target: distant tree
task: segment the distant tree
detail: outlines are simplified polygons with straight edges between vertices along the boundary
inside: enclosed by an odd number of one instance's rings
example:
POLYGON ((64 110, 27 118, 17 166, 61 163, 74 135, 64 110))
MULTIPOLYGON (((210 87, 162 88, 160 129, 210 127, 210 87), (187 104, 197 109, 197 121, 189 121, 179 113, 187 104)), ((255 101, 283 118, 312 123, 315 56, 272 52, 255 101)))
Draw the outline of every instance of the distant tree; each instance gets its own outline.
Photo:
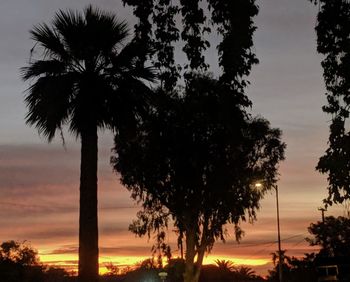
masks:
POLYGON ((212 265, 203 265, 201 269, 199 278, 199 282, 209 282, 213 281, 228 282, 237 281, 232 279, 234 279, 234 277, 233 272, 229 271, 224 271, 221 269, 216 265, 210 264, 212 265))
POLYGON ((313 246, 317 246, 321 247, 319 254, 321 256, 349 256, 350 252, 350 219, 345 217, 340 216, 336 218, 332 216, 325 217, 325 222, 319 221, 315 223, 310 224, 308 230, 311 235, 313 235, 313 238, 307 238, 307 241, 313 246))
POLYGON ((16 282, 20 281, 33 282, 42 282, 44 278, 43 273, 43 266, 39 263, 39 259, 37 251, 24 242, 19 242, 11 240, 4 242, 0 245, 0 281, 5 282, 16 282))
POLYGON ((249 267, 241 265, 242 266, 235 266, 233 262, 229 260, 216 260, 215 262, 217 266, 221 272, 232 273, 231 277, 235 280, 233 281, 246 281, 258 278, 258 277, 253 269, 249 267))
POLYGON ((233 262, 229 260, 221 260, 217 259, 216 261, 215 259, 215 262, 218 267, 221 271, 230 272, 231 272, 236 269, 233 262))
POLYGON ((12 240, 8 241, 4 241, 0 246, 0 261, 3 262, 11 262, 23 265, 38 265, 39 263, 39 259, 37 251, 24 242, 20 242, 12 240))
POLYGON ((2 243, 0 246, 0 282, 5 282, 67 282, 72 280, 68 272, 62 268, 49 266, 40 263, 38 252, 25 242, 20 242, 11 240, 2 243))
POLYGON ((136 267, 140 269, 155 269, 157 268, 157 264, 155 260, 153 259, 155 258, 149 258, 147 259, 146 259, 136 264, 136 267))
POLYGON ((251 279, 256 277, 256 273, 252 268, 245 266, 240 266, 236 268, 235 273, 242 279, 251 279))
POLYGON ((138 269, 134 269, 125 274, 124 279, 120 280, 123 281, 131 282, 150 281, 159 281, 159 277, 158 275, 159 271, 158 269, 154 269, 136 268, 138 269))
MULTIPOLYGON (((306 254, 303 258, 299 259, 295 257, 291 257, 284 254, 287 252, 283 249, 283 258, 284 260, 282 265, 283 277, 283 281, 294 282, 314 282, 318 281, 317 279, 316 268, 314 264, 315 254, 306 254)), ((279 272, 278 261, 277 261, 279 257, 278 252, 272 253, 272 258, 274 265, 274 269, 269 271, 268 281, 275 282, 279 282, 279 272)))
POLYGON ((119 274, 120 272, 120 268, 118 266, 111 262, 107 263, 104 264, 104 265, 107 270, 107 273, 103 275, 105 276, 115 276, 119 274))
POLYGON ((350 32, 350 2, 346 0, 331 1, 325 0, 313 0, 310 2, 319 3, 319 9, 316 26, 317 38, 317 51, 324 56, 322 63, 323 73, 326 89, 327 105, 323 107, 323 111, 331 116, 330 131, 328 142, 328 148, 325 153, 320 159, 317 166, 317 170, 324 174, 328 174, 328 196, 325 201, 326 204, 341 203, 345 200, 350 198, 350 180, 349 176, 350 164, 350 134, 348 125, 350 100, 350 46, 349 42, 350 32))
POLYGON ((168 220, 172 218, 180 238, 184 235, 186 244, 186 258, 185 281, 197 281, 205 252, 210 251, 216 240, 224 240, 226 233, 226 223, 234 223, 237 240, 242 234, 238 224, 243 220, 255 219, 260 200, 265 192, 276 184, 277 176, 277 164, 283 159, 284 145, 280 140, 280 130, 269 128, 269 122, 260 118, 252 118, 241 109, 236 97, 221 81, 205 76, 198 76, 186 86, 185 92, 172 98, 165 94, 162 107, 157 107, 157 113, 141 126, 137 136, 127 141, 117 138, 116 143, 117 156, 112 160, 115 170, 121 173, 122 183, 131 190, 134 198, 142 201, 144 210, 138 213, 138 220, 133 223, 131 230, 140 236, 155 233, 161 249, 168 252, 164 242, 168 220), (257 181, 261 181, 265 185, 260 191, 254 186, 257 181))
POLYGON ((44 282, 65 282, 72 281, 72 280, 69 273, 64 269, 62 268, 49 266, 44 272, 44 282))
POLYGON ((233 268, 230 270, 224 266, 228 266, 230 265, 225 263, 230 261, 220 261, 220 266, 214 265, 205 265, 202 267, 199 282, 210 282, 214 281, 227 282, 243 282, 254 281, 259 282, 266 281, 265 279, 255 274, 255 273, 251 268, 244 266, 240 266, 233 268))
POLYGON ((286 250, 281 250, 281 256, 279 254, 279 251, 278 251, 271 253, 272 257, 272 261, 275 266, 279 264, 279 262, 280 256, 282 260, 282 263, 288 262, 290 259, 290 257, 289 256, 285 256, 286 250))
POLYGON ((80 282, 94 282, 98 280, 98 232, 97 209, 97 183, 98 129, 115 129, 119 131, 126 131, 131 129, 136 116, 146 103, 146 93, 150 92, 143 82, 152 80, 154 76, 150 69, 138 64, 139 55, 143 52, 147 53, 147 49, 134 41, 128 44, 125 42, 128 36, 126 24, 120 21, 113 15, 88 6, 83 13, 72 11, 60 11, 55 15, 51 27, 42 23, 31 30, 31 35, 35 43, 29 65, 22 69, 22 76, 24 80, 35 80, 28 90, 25 101, 29 110, 25 120, 29 125, 33 125, 51 142, 57 131, 61 131, 63 126, 68 124, 71 132, 81 140, 80 214, 79 221, 79 272, 80 282), (38 51, 40 59, 33 59, 38 51))

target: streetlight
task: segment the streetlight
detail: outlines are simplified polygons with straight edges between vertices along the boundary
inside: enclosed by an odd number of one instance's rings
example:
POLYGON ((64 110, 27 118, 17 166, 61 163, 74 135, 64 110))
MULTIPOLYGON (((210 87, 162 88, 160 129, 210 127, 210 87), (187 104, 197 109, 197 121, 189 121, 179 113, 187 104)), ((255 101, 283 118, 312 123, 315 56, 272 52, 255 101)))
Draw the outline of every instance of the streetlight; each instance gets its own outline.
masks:
MULTIPOLYGON (((276 199, 277 217, 277 223, 278 241, 278 247, 279 265, 279 282, 283 282, 283 267, 282 269, 283 263, 283 257, 281 249, 281 242, 280 229, 280 225, 279 206, 279 201, 278 190, 278 186, 276 185, 274 186, 273 186, 276 192, 276 199)), ((260 183, 256 183, 255 186, 258 189, 262 187, 262 184, 260 183)))
POLYGON ((280 230, 279 210, 279 204, 278 189, 278 185, 274 186, 276 193, 276 198, 277 216, 277 220, 278 238, 278 243, 279 261, 279 281, 282 282, 283 280, 283 271, 282 267, 283 261, 283 257, 281 249, 281 245, 280 230))

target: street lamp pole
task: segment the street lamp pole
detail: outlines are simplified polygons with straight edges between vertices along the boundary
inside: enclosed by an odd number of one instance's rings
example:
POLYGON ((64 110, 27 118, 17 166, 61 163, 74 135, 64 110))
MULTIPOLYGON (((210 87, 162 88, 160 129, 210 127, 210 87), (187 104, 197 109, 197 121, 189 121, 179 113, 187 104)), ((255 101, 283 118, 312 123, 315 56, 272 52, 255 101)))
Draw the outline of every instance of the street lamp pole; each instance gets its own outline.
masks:
POLYGON ((279 202, 278 191, 278 187, 276 184, 275 188, 276 192, 276 197, 277 215, 277 220, 278 238, 278 245, 279 263, 279 282, 283 282, 283 270, 282 266, 283 262, 283 257, 281 249, 281 245, 280 228, 279 210, 279 202))
MULTIPOLYGON (((281 248, 281 241, 280 230, 280 226, 279 207, 279 202, 278 189, 278 185, 274 186, 276 193, 276 197, 277 215, 277 222, 278 240, 278 247, 279 265, 279 282, 283 282, 283 267, 282 269, 283 263, 283 256, 281 248)), ((259 188, 263 185, 259 182, 255 184, 256 189, 257 188, 259 188)))

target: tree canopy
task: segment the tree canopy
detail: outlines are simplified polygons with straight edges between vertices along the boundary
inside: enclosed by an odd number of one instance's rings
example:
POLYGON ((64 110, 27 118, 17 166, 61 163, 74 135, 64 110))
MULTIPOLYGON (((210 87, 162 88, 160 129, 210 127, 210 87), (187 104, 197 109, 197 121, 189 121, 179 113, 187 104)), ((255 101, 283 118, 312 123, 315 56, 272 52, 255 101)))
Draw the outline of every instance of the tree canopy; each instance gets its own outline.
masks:
MULTIPOLYGON (((283 277, 284 281, 295 282, 314 282, 318 281, 315 263, 315 257, 316 257, 314 253, 309 254, 305 254, 302 258, 291 257, 286 254, 286 250, 282 250, 283 254, 283 260, 282 265, 283 277)), ((273 270, 269 270, 269 273, 267 281, 274 282, 279 282, 279 265, 277 261, 279 257, 278 251, 272 254, 272 259, 274 266, 275 266, 273 270)))
POLYGON ((327 199, 325 200, 326 204, 339 203, 350 198, 350 137, 348 121, 349 116, 350 96, 350 31, 349 27, 350 23, 350 2, 345 0, 334 1, 321 0, 317 1, 311 1, 319 4, 319 9, 316 26, 317 38, 317 51, 324 56, 322 63, 324 79, 327 91, 326 94, 328 104, 323 107, 323 111, 331 116, 330 131, 328 143, 328 148, 325 153, 320 159, 317 166, 317 170, 328 175, 328 189, 329 193, 327 199))
POLYGON ((0 281, 7 282, 27 281, 30 282, 43 282, 43 268, 39 262, 39 258, 36 250, 32 248, 29 244, 12 240, 1 243, 0 248, 0 281))
POLYGON ((153 49, 154 53, 150 56, 144 56, 140 63, 151 62, 159 72, 160 83, 156 89, 156 97, 148 116, 139 124, 135 135, 129 138, 117 134, 115 141, 115 156, 112 161, 115 170, 121 174, 121 181, 132 193, 132 197, 142 203, 144 209, 138 213, 138 218, 130 227, 138 236, 155 234, 158 244, 154 251, 161 250, 170 256, 170 250, 165 242, 166 230, 170 220, 175 224, 180 246, 184 238, 186 244, 186 254, 185 281, 198 281, 201 266, 205 252, 210 251, 216 240, 224 240, 226 235, 226 223, 234 223, 237 239, 243 234, 238 225, 242 220, 255 219, 260 200, 265 192, 276 184, 278 163, 284 158, 284 145, 281 141, 281 132, 277 129, 270 128, 269 122, 261 117, 251 117, 246 108, 252 105, 244 91, 249 83, 247 78, 253 65, 258 62, 253 50, 254 17, 259 12, 255 0, 217 1, 213 0, 199 1, 144 0, 140 1, 124 0, 125 4, 133 6, 138 22, 135 26, 137 40, 153 49), (216 77, 209 74, 210 67, 205 60, 205 52, 210 45, 206 36, 216 31, 219 35, 218 52, 218 61, 221 71, 216 77), (180 41, 188 61, 181 65, 176 60, 175 49, 180 41), (257 190, 254 184, 259 181, 263 184, 262 190, 257 190))
POLYGON ((0 262, 10 262, 22 265, 37 265, 39 264, 39 260, 37 251, 24 242, 22 243, 12 240, 8 241, 4 241, 0 246, 0 262))
POLYGON ((138 219, 130 228, 139 235, 151 234, 155 230, 163 250, 167 251, 164 243, 165 229, 169 219, 173 219, 180 239, 185 235, 186 241, 186 258, 193 263, 196 253, 200 258, 196 261, 200 267, 205 252, 210 250, 216 240, 224 240, 226 233, 225 223, 235 223, 237 239, 241 236, 239 221, 249 219, 254 220, 263 193, 277 182, 277 163, 283 159, 284 145, 280 140, 280 130, 269 128, 269 123, 261 118, 252 118, 242 110, 237 98, 226 85, 215 79, 205 76, 198 76, 189 83, 182 94, 174 97, 161 93, 157 93, 162 104, 151 116, 149 120, 141 125, 137 136, 130 140, 116 139, 116 149, 117 157, 112 160, 116 171, 121 173, 122 183, 129 189, 136 200, 142 201, 144 209, 138 215, 138 219), (258 182, 262 182, 264 187, 261 191, 254 186, 258 182))
POLYGON ((183 71, 185 79, 190 78, 192 71, 207 71, 210 66, 205 60, 205 52, 210 46, 207 35, 215 32, 221 37, 217 47, 219 58, 219 64, 222 70, 221 79, 239 89, 242 95, 244 89, 248 82, 242 78, 249 75, 252 65, 259 63, 252 49, 253 43, 252 36, 256 28, 252 18, 258 14, 258 7, 255 0, 237 0, 233 1, 205 0, 190 1, 182 0, 178 1, 164 0, 123 0, 124 4, 134 7, 134 15, 138 18, 138 22, 135 26, 135 32, 140 41, 148 45, 155 50, 152 56, 144 56, 144 60, 149 59, 153 62, 154 66, 159 70, 163 88, 169 91, 175 87, 183 71), (184 41, 182 51, 186 54, 188 62, 181 65, 175 62, 175 46, 180 40, 184 41), (180 18, 182 25, 178 25, 180 18))
POLYGON ((317 246, 321 247, 319 254, 319 256, 333 257, 342 256, 349 256, 350 250, 350 218, 340 216, 338 217, 329 216, 325 218, 324 222, 319 221, 319 222, 310 224, 308 230, 311 235, 313 235, 313 238, 307 238, 307 241, 313 246, 317 246))

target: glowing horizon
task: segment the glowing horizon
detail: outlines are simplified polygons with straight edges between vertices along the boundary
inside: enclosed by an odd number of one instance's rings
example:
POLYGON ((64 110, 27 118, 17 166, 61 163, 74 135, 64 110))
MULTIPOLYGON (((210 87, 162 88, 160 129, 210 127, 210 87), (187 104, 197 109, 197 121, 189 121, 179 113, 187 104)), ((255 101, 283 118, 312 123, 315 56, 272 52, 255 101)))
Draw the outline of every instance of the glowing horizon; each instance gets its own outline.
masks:
MULTIPOLYGON (((39 254, 41 263, 45 264, 49 266, 58 267, 63 268, 67 270, 76 272, 78 267, 78 254, 42 254, 40 251, 39 254)), ((122 269, 129 268, 131 269, 136 266, 144 260, 152 258, 151 256, 112 256, 108 257, 100 256, 99 261, 99 272, 101 275, 107 273, 106 264, 111 263, 118 267, 122 269)), ((241 257, 237 257, 214 255, 210 255, 204 258, 203 265, 217 264, 214 262, 217 260, 223 260, 230 261, 236 266, 241 266, 241 265, 253 267, 267 265, 270 261, 264 258, 252 259, 241 257)))

